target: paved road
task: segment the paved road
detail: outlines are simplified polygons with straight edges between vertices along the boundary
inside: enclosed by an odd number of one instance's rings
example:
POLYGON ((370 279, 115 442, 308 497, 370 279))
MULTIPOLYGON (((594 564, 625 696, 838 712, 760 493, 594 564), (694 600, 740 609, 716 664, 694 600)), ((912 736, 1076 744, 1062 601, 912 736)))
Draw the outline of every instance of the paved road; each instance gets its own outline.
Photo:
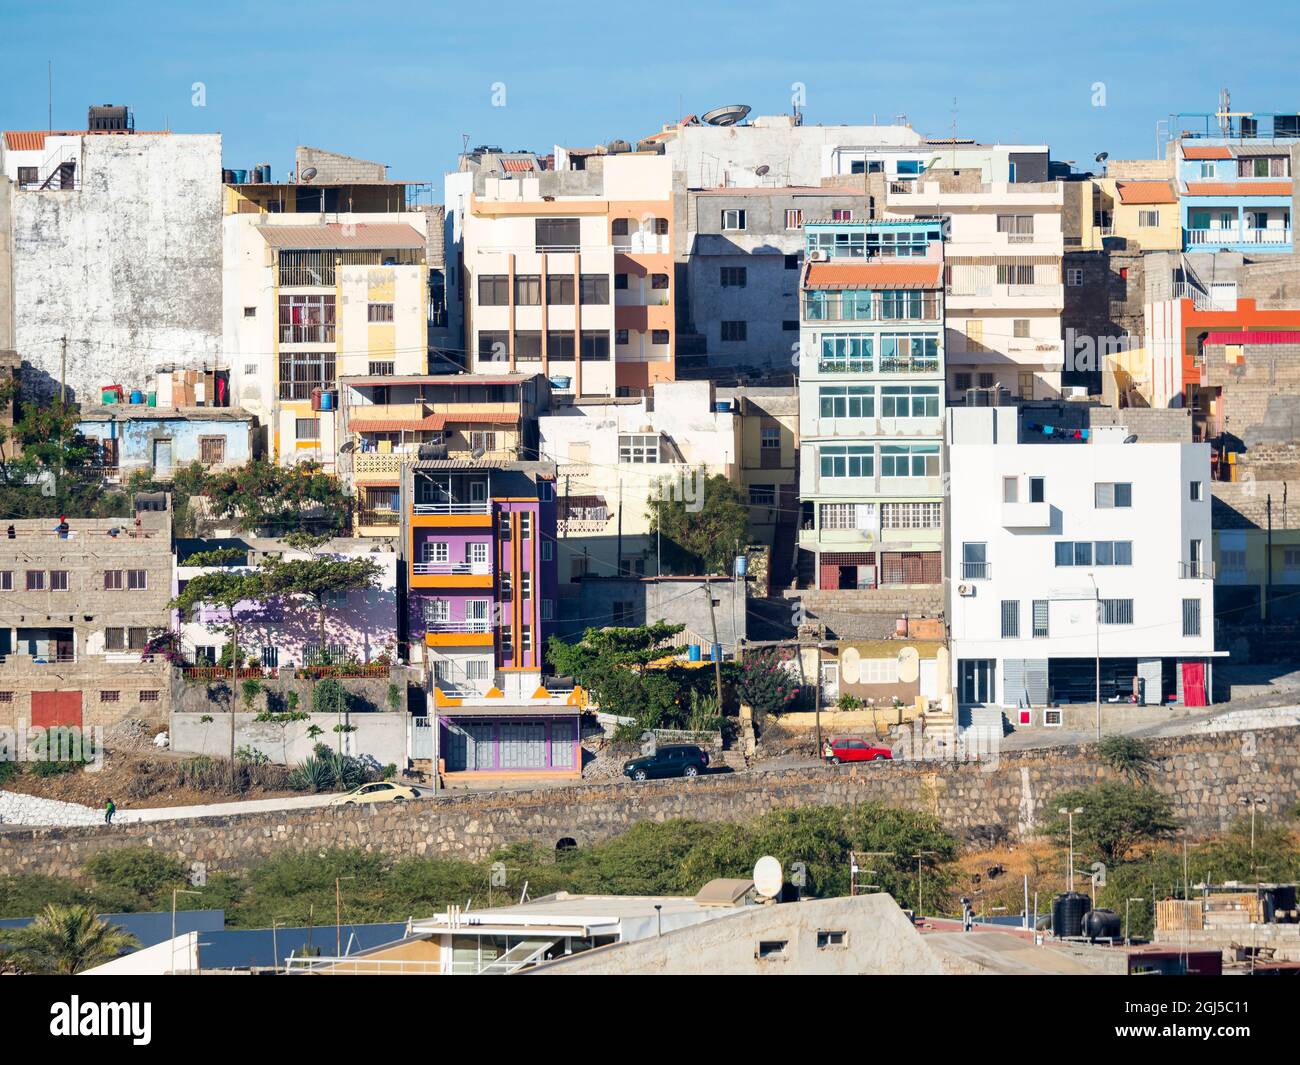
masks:
MULTIPOLYGON (((324 806, 336 797, 337 793, 322 794, 173 807, 120 809, 115 816, 115 823, 134 822, 150 822, 213 816, 223 816, 324 806)), ((427 789, 418 789, 422 798, 427 794, 427 789)))

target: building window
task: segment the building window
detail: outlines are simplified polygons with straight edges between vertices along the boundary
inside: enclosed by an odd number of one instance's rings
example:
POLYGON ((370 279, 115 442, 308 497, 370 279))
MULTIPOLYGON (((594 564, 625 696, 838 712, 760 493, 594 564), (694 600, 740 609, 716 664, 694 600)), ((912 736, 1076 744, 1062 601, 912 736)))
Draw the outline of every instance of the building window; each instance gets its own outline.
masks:
POLYGON ((747 321, 721 321, 721 342, 743 342, 747 340, 747 321))
POLYGON ((785 210, 785 229, 790 230, 800 229, 802 223, 802 210, 795 208, 789 208, 785 210))
POLYGON ((610 301, 610 279, 608 275, 600 274, 584 274, 580 276, 579 297, 582 305, 608 305, 610 301))
POLYGON ((544 562, 549 562, 553 560, 554 554, 554 546, 552 542, 548 540, 543 540, 541 544, 541 560, 544 562))
POLYGON ((660 439, 658 435, 619 435, 619 463, 654 464, 660 462, 660 439))
POLYGON ((470 447, 472 452, 481 450, 486 453, 497 451, 497 435, 495 431, 470 431, 470 447))
POLYGON ((514 293, 515 304, 525 306, 539 306, 541 302, 541 275, 516 275, 514 281, 515 288, 514 293))
POLYGON ((775 486, 770 484, 761 485, 754 484, 749 486, 749 506, 754 507, 775 507, 776 493, 775 486))
POLYGON ((120 701, 120 691, 116 690, 100 690, 100 703, 116 703, 120 701))
POLYGON ((540 603, 540 612, 541 620, 546 621, 553 620, 554 616, 554 601, 550 599, 543 599, 540 603))
POLYGON ((390 323, 394 321, 394 305, 391 303, 369 303, 367 308, 368 312, 368 322, 373 323, 390 323))
POLYGON ((499 597, 502 602, 509 602, 513 600, 513 579, 510 571, 504 571, 500 574, 499 583, 499 597))
POLYGON ((478 302, 480 306, 509 306, 509 275, 480 275, 478 279, 478 302))
POLYGON ((857 529, 859 510, 857 504, 820 504, 819 509, 819 525, 821 529, 834 530, 857 529))
POLYGON ((987 544, 980 542, 967 542, 962 544, 962 569, 961 574, 963 579, 985 579, 989 577, 990 568, 987 559, 987 544))
POLYGON ((651 344, 657 346, 667 345, 669 342, 669 331, 665 329, 655 329, 651 331, 651 344))
POLYGON ((1201 599, 1182 599, 1183 637, 1201 636, 1201 599))
POLYGON ((107 628, 104 633, 105 637, 105 650, 112 652, 125 650, 125 629, 121 628, 107 628))
POLYGON ((279 362, 279 397, 283 400, 310 400, 313 388, 332 389, 335 384, 335 351, 306 352, 281 350, 279 362))
POLYGON ((821 386, 819 390, 819 408, 821 417, 831 419, 856 419, 873 418, 875 414, 875 390, 873 386, 821 386))
POLYGON ((881 450, 881 477, 938 477, 940 463, 939 444, 918 444, 916 445, 882 445, 881 450))
POLYGON ((747 267, 720 267, 720 283, 722 287, 735 287, 742 288, 747 286, 747 267))
POLYGON ((824 949, 846 946, 847 941, 847 933, 842 930, 817 930, 817 949, 824 949))
POLYGON ((45 576, 45 572, 40 570, 28 570, 26 573, 26 591, 35 591, 44 590, 46 586, 45 576))
POLYGON ((509 511, 501 511, 498 516, 498 537, 502 540, 510 540, 512 537, 510 515, 509 511))
POLYGON ((1049 600, 1034 600, 1032 604, 1032 634, 1034 638, 1049 638, 1049 600))
MULTIPOLYGON (((393 376, 395 373, 395 361, 387 360, 389 361, 368 361, 368 372, 369 376, 393 376)), ((378 391, 376 394, 376 404, 380 403, 378 391)), ((386 399, 386 385, 384 393, 386 399)))
POLYGON ((922 502, 918 503, 883 503, 881 513, 882 528, 891 529, 937 529, 942 527, 942 504, 938 502, 922 502))
POLYGON ((141 690, 138 694, 138 701, 141 703, 155 703, 159 701, 160 690, 141 690))
POLYGON ((331 295, 284 295, 279 297, 279 339, 281 344, 298 343, 333 343, 335 339, 335 297, 331 295))
POLYGON ((244 318, 254 318, 256 315, 257 306, 246 306, 243 308, 244 318))
POLYGON ((1095 506, 1100 509, 1127 508, 1132 507, 1132 483, 1109 483, 1097 482, 1095 486, 1095 506))
POLYGON ((0 591, 9 591, 13 590, 13 571, 0 571, 0 591))
POLYGON ((521 625, 520 629, 521 649, 521 653, 530 653, 532 650, 532 627, 529 625, 521 625))
POLYGON ((661 273, 655 273, 651 275, 651 290, 667 290, 669 287, 669 278, 667 274, 661 273))
POLYGON ((535 250, 539 252, 546 251, 579 251, 581 240, 579 218, 536 218, 535 223, 535 250))
POLYGON ((14 693, 10 690, 0 691, 0 704, 13 704, 13 697, 14 693))
POLYGON ((1101 599, 1100 604, 1100 624, 1115 625, 1130 625, 1134 624, 1132 599, 1101 599))
POLYGON ((865 478, 874 476, 874 445, 826 445, 821 448, 819 454, 820 476, 830 478, 865 478))
POLYGON ((421 545, 421 562, 426 563, 447 563, 449 559, 449 543, 445 541, 424 541, 421 545))
POLYGON ((1153 228, 1160 226, 1160 215, 1158 210, 1143 210, 1138 212, 1138 227, 1153 228))
POLYGON ((320 441, 320 428, 321 420, 317 418, 295 418, 295 438, 299 441, 320 441))
POLYGON ((208 466, 223 464, 225 460, 225 451, 226 439, 222 437, 199 437, 201 463, 208 466))
POLYGON ((50 582, 50 590, 55 591, 64 591, 68 590, 68 571, 62 570, 51 570, 49 574, 50 582))
POLYGON ((1079 287, 1083 285, 1084 273, 1081 268, 1068 268, 1066 272, 1066 282, 1068 287, 1079 287))
POLYGON ((147 587, 147 571, 143 569, 131 569, 126 571, 127 579, 127 586, 128 590, 145 590, 147 587))
POLYGON ((574 279, 572 275, 547 276, 547 305, 555 305, 572 306, 574 302, 574 279))
POLYGON ((1191 501, 1203 501, 1203 482, 1198 480, 1190 482, 1189 497, 1191 501))
POLYGON ((883 386, 881 390, 881 417, 886 418, 936 418, 939 414, 939 386, 883 386))
POLYGON ((1001 638, 1006 639, 1019 639, 1019 608, 1020 604, 1018 600, 1002 600, 1001 605, 1001 638))
POLYGON ((593 361, 608 361, 610 354, 610 335, 608 331, 602 330, 581 330, 579 353, 582 359, 593 361))
POLYGON ((798 254, 788 254, 784 256, 784 268, 787 270, 798 270, 800 266, 801 256, 798 254))
POLYGON ((853 221, 853 209, 836 208, 832 210, 832 221, 841 222, 853 221))
POLYGON ((997 232, 1013 237, 1032 237, 1034 230, 1034 219, 1032 215, 997 215, 997 232))
POLYGON ((528 600, 532 598, 532 575, 528 572, 522 572, 519 579, 520 593, 521 600, 528 600))
POLYGON ((721 212, 721 227, 723 231, 743 231, 747 229, 746 211, 742 209, 728 209, 721 212))
POLYGON ((533 514, 529 511, 522 511, 519 516, 520 535, 522 539, 527 539, 531 537, 532 533, 533 514))

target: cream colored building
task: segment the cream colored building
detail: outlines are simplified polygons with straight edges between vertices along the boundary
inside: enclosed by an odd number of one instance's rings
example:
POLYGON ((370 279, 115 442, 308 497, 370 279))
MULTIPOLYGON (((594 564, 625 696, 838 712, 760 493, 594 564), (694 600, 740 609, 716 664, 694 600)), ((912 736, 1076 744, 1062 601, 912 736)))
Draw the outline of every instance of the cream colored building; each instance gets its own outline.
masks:
POLYGON ((893 182, 888 185, 887 214, 896 218, 945 217, 951 224, 945 242, 946 277, 945 282, 947 384, 950 402, 963 402, 969 389, 999 389, 1022 399, 1046 399, 1060 396, 1063 347, 1061 316, 1064 305, 1062 266, 1064 247, 1062 221, 1065 193, 1061 182, 1031 182, 981 181, 981 172, 934 171, 913 182, 893 182))

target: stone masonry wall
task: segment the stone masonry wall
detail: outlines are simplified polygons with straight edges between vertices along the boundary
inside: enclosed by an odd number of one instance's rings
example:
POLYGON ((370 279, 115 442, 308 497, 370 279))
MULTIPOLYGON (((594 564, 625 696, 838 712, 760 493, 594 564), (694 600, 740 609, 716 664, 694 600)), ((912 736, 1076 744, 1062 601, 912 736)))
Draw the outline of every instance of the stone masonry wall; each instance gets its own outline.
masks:
MULTIPOLYGON (((857 766, 811 767, 771 773, 720 774, 695 780, 583 785, 552 789, 448 795, 398 807, 316 808, 92 828, 17 830, 0 834, 0 875, 34 873, 76 878, 88 856, 108 848, 147 845, 188 862, 204 862, 208 873, 241 870, 286 850, 318 851, 334 847, 357 847, 393 855, 480 859, 510 841, 532 841, 549 848, 565 837, 585 846, 624 832, 637 822, 686 818, 714 821, 744 821, 775 809, 817 804, 846 805, 875 800, 929 812, 958 834, 988 838, 992 832, 1018 839, 1032 834, 1049 818, 1059 792, 1113 777, 1088 747, 1006 752, 994 766, 904 761, 857 766)), ((1266 793, 1276 810, 1300 801, 1300 727, 1179 737, 1156 741, 1152 785, 1169 796, 1180 819, 1196 833, 1220 830, 1240 816, 1239 798, 1266 793)))

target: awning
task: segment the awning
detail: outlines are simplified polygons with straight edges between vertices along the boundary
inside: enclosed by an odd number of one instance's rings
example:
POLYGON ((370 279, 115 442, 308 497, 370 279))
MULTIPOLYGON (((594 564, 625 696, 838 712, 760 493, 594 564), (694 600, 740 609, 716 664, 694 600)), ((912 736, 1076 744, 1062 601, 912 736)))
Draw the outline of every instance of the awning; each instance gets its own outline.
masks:
POLYGON ((329 223, 318 225, 258 225, 257 230, 271 247, 302 250, 331 249, 353 249, 380 250, 404 248, 423 249, 426 245, 426 238, 411 226, 403 224, 347 224, 329 223))
POLYGON ((942 262, 916 264, 880 263, 813 263, 809 265, 806 283, 807 288, 837 289, 850 288, 893 289, 934 289, 942 287, 942 262))

